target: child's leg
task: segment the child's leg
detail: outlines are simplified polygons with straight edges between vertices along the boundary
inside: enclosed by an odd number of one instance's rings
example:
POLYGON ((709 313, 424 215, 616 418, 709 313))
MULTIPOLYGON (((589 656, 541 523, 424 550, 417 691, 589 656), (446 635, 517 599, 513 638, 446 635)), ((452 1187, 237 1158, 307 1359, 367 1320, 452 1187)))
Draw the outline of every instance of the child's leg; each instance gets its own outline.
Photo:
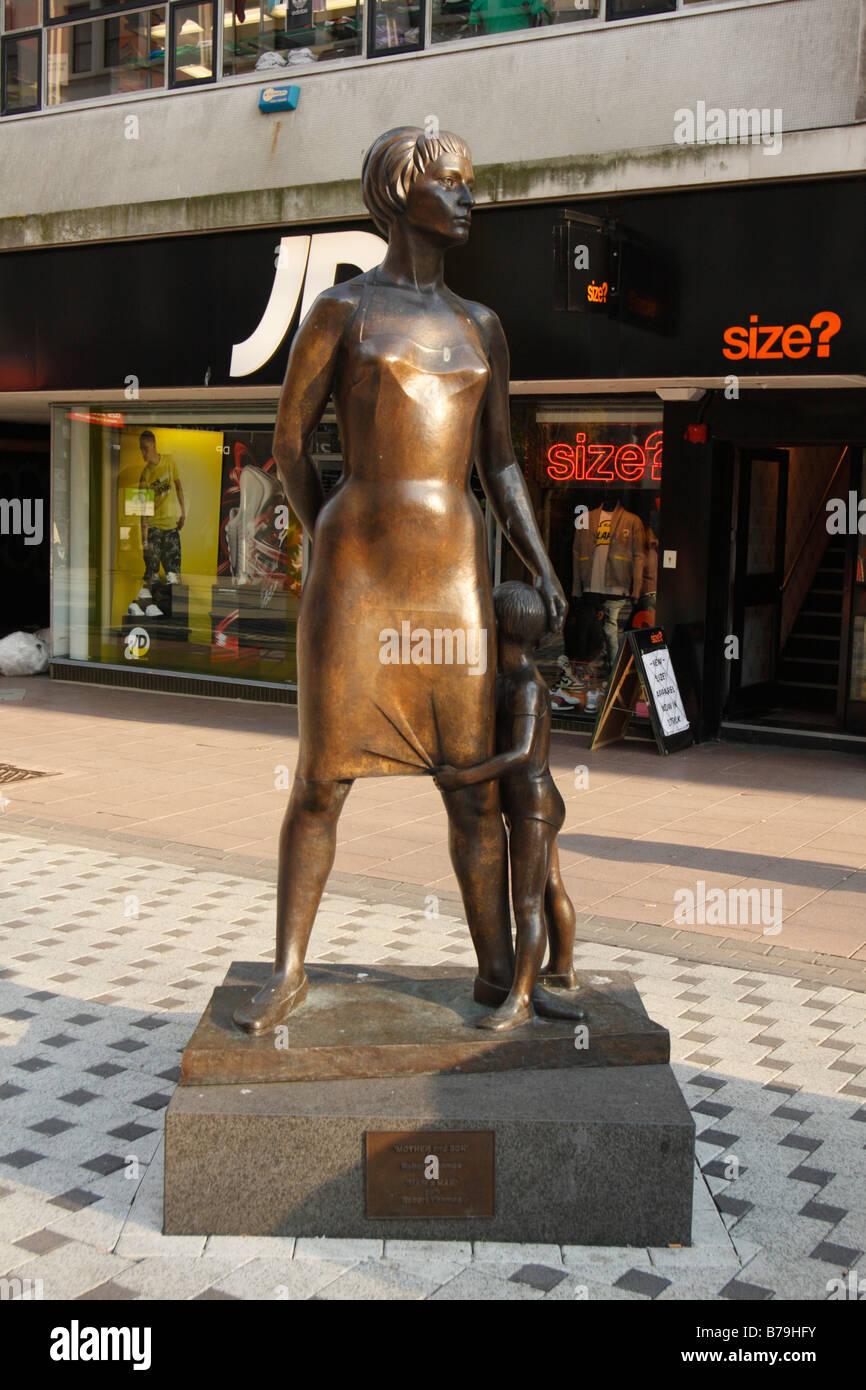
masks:
POLYGON ((479 1020, 478 1026, 496 1031, 516 1026, 532 1018, 532 992, 539 975, 547 939, 544 911, 544 892, 550 865, 550 849, 555 839, 554 828, 542 821, 513 819, 511 824, 509 840, 512 898, 516 924, 516 964, 513 982, 506 1000, 494 1013, 479 1020))
POLYGON ((545 892, 545 906, 549 948, 549 956, 547 964, 542 972, 546 984, 567 988, 575 988, 577 981, 573 966, 573 954, 576 919, 573 906, 562 881, 557 846, 554 840, 550 856, 550 867, 545 892))

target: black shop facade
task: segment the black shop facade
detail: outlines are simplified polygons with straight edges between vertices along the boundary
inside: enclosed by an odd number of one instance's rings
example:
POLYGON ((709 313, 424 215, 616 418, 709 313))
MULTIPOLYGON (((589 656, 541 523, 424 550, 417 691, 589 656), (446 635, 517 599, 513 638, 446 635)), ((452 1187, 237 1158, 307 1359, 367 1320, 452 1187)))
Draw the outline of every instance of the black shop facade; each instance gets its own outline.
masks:
MULTIPOLYGON (((663 627, 695 737, 789 738, 858 750, 866 736, 866 249, 862 236, 865 180, 845 179, 477 209, 469 242, 445 261, 450 288, 497 310, 511 346, 512 438, 549 553, 570 602, 565 632, 542 643, 539 656, 561 728, 591 728, 620 645, 630 628, 663 627)), ((379 263, 385 247, 367 220, 7 253, 0 258, 5 313, 0 328, 0 438, 25 433, 51 454, 51 493, 44 561, 50 580, 52 678, 292 702, 296 680, 295 627, 309 545, 280 488, 270 450, 277 399, 296 326, 319 290, 379 263), (144 584, 144 550, 155 531, 159 578, 144 584)), ((341 476, 342 454, 336 419, 328 406, 311 446, 327 494, 341 476)), ((494 579, 527 577, 472 480, 485 517, 494 579)))

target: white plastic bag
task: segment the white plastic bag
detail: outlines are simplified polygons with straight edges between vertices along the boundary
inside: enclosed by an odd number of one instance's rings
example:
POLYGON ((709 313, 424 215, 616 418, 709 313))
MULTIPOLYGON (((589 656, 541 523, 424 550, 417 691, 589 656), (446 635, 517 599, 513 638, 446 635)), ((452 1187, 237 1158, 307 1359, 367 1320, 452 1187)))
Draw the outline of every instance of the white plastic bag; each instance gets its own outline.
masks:
POLYGON ((19 631, 15 632, 0 640, 0 673, 6 676, 25 676, 39 674, 47 670, 49 663, 49 650, 45 642, 33 635, 19 631))

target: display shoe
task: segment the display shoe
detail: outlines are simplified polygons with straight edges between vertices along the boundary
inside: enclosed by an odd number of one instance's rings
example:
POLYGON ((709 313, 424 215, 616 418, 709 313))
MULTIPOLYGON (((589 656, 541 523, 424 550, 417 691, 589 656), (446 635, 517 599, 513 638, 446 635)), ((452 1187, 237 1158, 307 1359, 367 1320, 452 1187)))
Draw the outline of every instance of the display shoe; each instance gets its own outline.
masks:
POLYGON ((175 585, 180 583, 180 575, 175 572, 170 572, 166 574, 166 585, 175 585))
POLYGON ((128 605, 127 613, 131 616, 140 617, 145 615, 144 611, 137 602, 134 601, 128 605))
POLYGON ((279 563, 282 552, 266 544, 265 537, 269 529, 269 513, 282 494, 279 481, 256 466, 250 464, 242 469, 240 480, 240 503, 238 509, 233 509, 225 529, 230 550, 234 555, 233 568, 238 585, 245 585, 273 573, 275 559, 279 563), (235 531, 234 537, 230 532, 230 527, 235 531))
POLYGON ((551 692, 551 697, 557 699, 561 702, 573 705, 583 705, 586 693, 586 681, 574 676, 570 664, 568 670, 563 670, 560 679, 551 692))
POLYGON ((160 617, 164 616, 162 611, 155 603, 150 603, 145 610, 145 615, 149 617, 160 617))
POLYGON ((152 598, 152 593, 150 588, 143 584, 137 596, 137 601, 150 601, 152 598))
POLYGON ((585 708, 587 713, 596 713, 603 698, 603 691, 596 689, 587 691, 585 701, 585 708))

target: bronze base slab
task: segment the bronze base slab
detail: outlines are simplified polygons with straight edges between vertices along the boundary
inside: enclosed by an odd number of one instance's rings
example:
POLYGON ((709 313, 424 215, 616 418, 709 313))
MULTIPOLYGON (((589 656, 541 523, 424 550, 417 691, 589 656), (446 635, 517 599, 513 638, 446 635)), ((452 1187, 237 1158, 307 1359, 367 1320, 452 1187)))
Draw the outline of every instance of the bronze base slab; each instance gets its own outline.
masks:
POLYGON ((505 1034, 482 1031, 474 1023, 490 1011, 472 999, 474 971, 455 967, 388 967, 339 964, 308 967, 310 986, 307 1001, 282 1027, 261 1036, 250 1036, 233 1025, 232 1012, 269 978, 270 965, 259 962, 235 962, 213 996, 184 1053, 180 1083, 220 1085, 434 1075, 661 1064, 670 1060, 669 1033, 648 1017, 629 975, 624 972, 578 972, 578 990, 556 996, 578 999, 587 1016, 581 1025, 538 1018, 505 1034))

